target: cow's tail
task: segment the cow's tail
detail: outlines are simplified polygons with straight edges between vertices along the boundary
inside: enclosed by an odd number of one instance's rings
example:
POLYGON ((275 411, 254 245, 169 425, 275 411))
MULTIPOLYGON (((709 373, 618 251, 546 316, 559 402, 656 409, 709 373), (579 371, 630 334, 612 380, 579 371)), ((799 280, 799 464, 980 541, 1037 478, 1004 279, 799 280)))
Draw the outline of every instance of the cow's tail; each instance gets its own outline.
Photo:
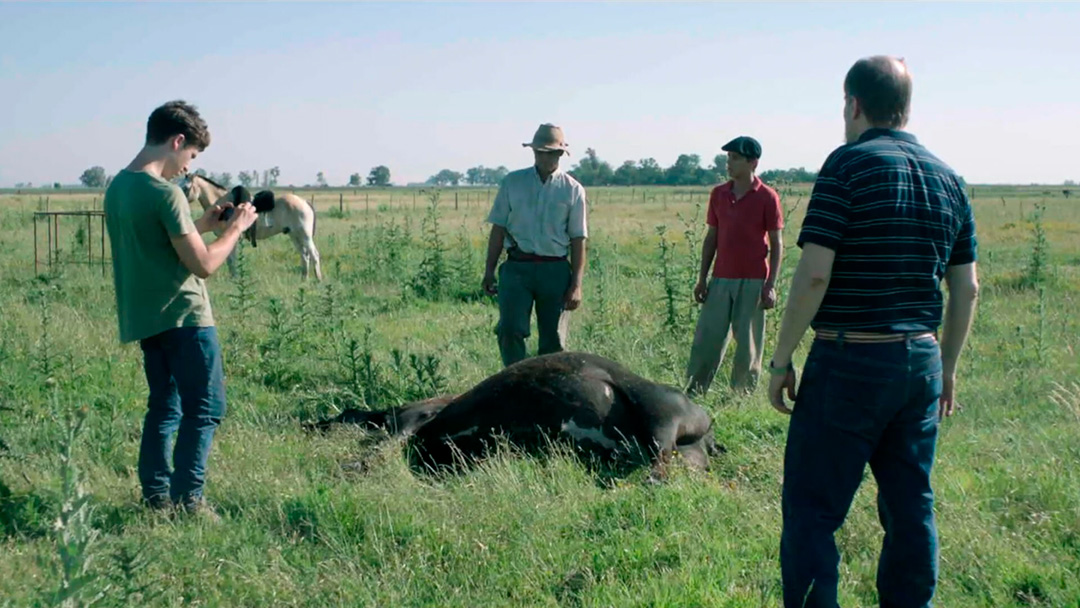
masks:
POLYGON ((311 236, 313 240, 316 234, 317 218, 317 214, 315 209, 312 203, 308 201, 305 201, 311 209, 313 217, 312 228, 312 232, 311 236))

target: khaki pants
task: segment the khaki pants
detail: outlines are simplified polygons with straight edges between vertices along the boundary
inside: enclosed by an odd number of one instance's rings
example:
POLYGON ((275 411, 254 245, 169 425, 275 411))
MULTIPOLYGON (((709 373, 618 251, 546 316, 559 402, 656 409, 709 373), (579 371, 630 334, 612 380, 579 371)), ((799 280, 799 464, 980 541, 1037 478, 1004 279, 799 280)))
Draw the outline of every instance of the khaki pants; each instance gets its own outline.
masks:
POLYGON ((765 311, 760 305, 760 296, 764 279, 725 279, 711 278, 708 293, 699 316, 687 370, 688 392, 692 394, 704 394, 709 388, 726 351, 731 336, 735 335, 736 349, 731 378, 731 385, 735 390, 752 391, 756 386, 762 366, 765 319, 765 311))
POLYGON ((504 367, 526 358, 525 340, 530 334, 532 308, 535 302, 538 333, 538 355, 563 351, 568 333, 569 311, 564 310, 564 298, 571 281, 571 269, 568 261, 525 262, 508 260, 500 266, 498 280, 499 321, 495 330, 504 367))

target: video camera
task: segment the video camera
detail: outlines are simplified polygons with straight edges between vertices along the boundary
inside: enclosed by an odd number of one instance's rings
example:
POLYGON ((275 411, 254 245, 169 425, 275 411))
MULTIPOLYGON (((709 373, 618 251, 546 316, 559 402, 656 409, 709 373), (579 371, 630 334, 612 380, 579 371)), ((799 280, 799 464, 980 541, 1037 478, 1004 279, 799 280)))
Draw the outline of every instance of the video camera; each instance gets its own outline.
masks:
MULTIPOLYGON (((231 192, 233 205, 237 206, 245 202, 250 202, 253 200, 250 191, 245 187, 241 185, 233 188, 231 192)), ((220 218, 223 221, 227 221, 235 214, 235 207, 229 207, 221 211, 220 218)))

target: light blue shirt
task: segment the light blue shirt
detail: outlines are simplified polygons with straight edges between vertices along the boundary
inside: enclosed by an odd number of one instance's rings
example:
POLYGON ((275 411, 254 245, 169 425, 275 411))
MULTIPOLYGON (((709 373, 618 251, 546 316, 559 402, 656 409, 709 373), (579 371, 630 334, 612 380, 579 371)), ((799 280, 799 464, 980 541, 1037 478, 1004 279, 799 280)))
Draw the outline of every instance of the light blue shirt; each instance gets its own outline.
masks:
POLYGON ((516 246, 522 252, 546 256, 566 256, 569 252, 570 241, 574 238, 588 238, 587 223, 586 192, 580 183, 561 169, 557 169, 546 182, 542 182, 535 166, 509 173, 501 184, 487 219, 492 224, 504 227, 509 232, 503 247, 516 246))

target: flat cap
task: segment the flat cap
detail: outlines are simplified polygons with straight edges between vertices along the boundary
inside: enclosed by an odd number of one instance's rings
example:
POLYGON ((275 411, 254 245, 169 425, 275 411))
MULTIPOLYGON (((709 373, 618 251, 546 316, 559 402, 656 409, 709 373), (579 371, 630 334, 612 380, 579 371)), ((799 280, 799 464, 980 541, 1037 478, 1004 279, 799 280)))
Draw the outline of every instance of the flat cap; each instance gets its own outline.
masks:
POLYGON ((759 142, 753 138, 748 136, 739 136, 727 143, 721 148, 723 151, 734 152, 749 159, 756 159, 761 157, 762 152, 762 148, 759 142))

